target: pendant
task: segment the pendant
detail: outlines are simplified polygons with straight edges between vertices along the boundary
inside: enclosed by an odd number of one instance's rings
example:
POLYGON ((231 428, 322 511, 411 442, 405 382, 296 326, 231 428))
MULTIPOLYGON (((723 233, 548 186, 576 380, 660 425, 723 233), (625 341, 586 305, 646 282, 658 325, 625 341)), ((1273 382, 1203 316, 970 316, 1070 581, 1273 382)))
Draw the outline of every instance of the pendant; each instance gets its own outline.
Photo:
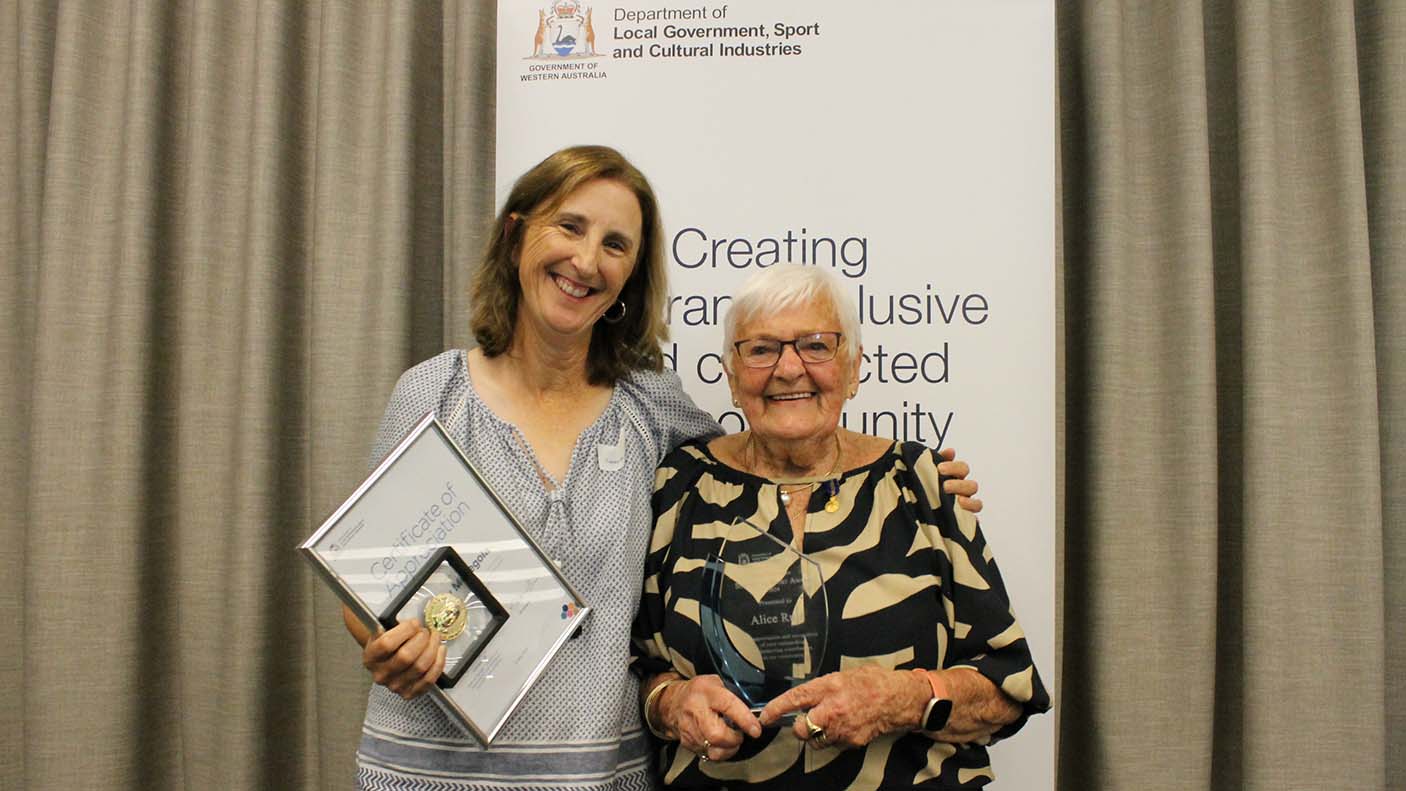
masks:
POLYGON ((839 509, 839 505, 838 496, 832 495, 825 504, 824 509, 827 513, 836 513, 839 509))
POLYGON ((791 495, 784 491, 780 491, 780 502, 784 505, 789 505, 791 501, 791 495))

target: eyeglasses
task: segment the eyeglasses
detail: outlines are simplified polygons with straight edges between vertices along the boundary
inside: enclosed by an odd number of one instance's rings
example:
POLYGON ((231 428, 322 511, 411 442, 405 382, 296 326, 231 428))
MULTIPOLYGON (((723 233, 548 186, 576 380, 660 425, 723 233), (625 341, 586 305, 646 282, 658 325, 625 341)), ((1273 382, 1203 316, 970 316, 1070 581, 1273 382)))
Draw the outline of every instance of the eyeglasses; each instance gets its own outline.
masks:
POLYGON ((737 341, 734 345, 738 358, 744 366, 752 368, 771 368, 779 362, 784 347, 790 345, 803 362, 810 363, 821 363, 831 361, 836 355, 842 335, 838 332, 818 332, 801 336, 789 341, 764 338, 749 339, 737 341))

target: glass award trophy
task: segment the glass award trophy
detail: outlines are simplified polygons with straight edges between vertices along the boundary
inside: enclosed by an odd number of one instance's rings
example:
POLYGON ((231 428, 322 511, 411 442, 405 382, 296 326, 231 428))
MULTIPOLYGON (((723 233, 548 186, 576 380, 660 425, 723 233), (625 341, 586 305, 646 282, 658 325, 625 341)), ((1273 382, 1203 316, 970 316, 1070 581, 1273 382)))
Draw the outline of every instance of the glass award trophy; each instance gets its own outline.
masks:
POLYGON ((703 638, 722 681, 755 712, 764 707, 772 698, 816 676, 825 653, 828 628, 827 602, 820 567, 814 560, 743 518, 732 523, 719 549, 705 560, 700 615, 703 638))

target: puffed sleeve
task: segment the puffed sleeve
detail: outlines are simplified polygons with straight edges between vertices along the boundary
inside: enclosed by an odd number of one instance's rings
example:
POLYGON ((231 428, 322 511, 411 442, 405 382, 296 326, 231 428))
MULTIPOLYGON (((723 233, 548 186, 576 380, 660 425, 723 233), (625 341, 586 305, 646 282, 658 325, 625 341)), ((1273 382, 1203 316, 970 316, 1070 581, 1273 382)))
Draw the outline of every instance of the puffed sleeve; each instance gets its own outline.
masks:
POLYGON ((942 589, 943 603, 951 629, 950 641, 940 661, 941 668, 969 668, 981 673, 1023 708, 1020 717, 994 734, 992 741, 1010 736, 1021 728, 1030 715, 1049 711, 1052 702, 1035 666, 1026 639, 1012 607, 1000 573, 975 516, 955 506, 953 496, 942 491, 936 452, 924 448, 913 461, 913 503, 921 528, 945 550, 935 553, 942 589))
POLYGON ((724 432, 711 415, 699 408, 683 390, 678 376, 666 368, 663 372, 635 371, 619 382, 642 422, 641 430, 648 432, 655 445, 655 457, 656 463, 672 450, 685 441, 696 438, 712 438, 724 432))
POLYGON ((424 361, 405 371, 399 378, 391 394, 374 439, 370 456, 370 465, 373 469, 430 410, 435 409, 443 421, 446 417, 444 408, 453 382, 463 384, 464 352, 460 350, 450 350, 424 361))

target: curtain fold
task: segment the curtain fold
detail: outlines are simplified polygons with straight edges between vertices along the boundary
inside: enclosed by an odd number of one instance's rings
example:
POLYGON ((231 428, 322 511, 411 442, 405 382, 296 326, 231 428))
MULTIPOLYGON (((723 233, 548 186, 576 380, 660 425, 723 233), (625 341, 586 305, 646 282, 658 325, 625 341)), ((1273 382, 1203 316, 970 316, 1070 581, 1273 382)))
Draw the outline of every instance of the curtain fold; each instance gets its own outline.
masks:
POLYGON ((1394 3, 1359 3, 1355 16, 1366 203, 1376 365, 1375 388, 1378 412, 1384 596, 1386 748, 1387 788, 1406 787, 1406 682, 1406 583, 1406 361, 1401 350, 1406 349, 1406 113, 1406 8, 1394 3))
POLYGON ((1401 568, 1402 447, 1399 438, 1402 344, 1400 274, 1400 169, 1402 93, 1400 11, 1388 4, 1209 2, 1199 4, 1060 4, 1060 50, 1067 417, 1060 784, 1062 788, 1187 789, 1390 788, 1404 784, 1401 727, 1388 727, 1388 712, 1401 696, 1401 568))

